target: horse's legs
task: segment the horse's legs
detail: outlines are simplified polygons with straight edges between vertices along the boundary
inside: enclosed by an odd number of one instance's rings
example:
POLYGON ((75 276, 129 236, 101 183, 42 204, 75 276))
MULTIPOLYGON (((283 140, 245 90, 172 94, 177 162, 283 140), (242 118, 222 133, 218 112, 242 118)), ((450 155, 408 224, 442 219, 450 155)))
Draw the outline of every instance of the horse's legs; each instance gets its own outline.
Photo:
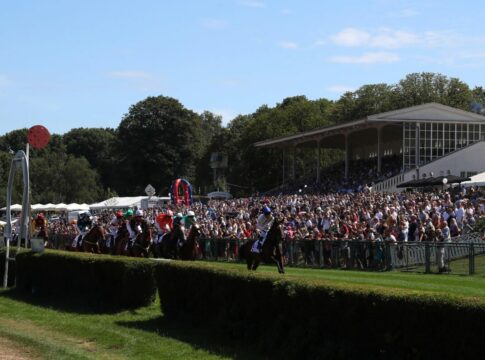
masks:
POLYGON ((252 270, 257 270, 257 269, 259 265, 260 261, 259 257, 258 257, 254 259, 252 263, 252 270))

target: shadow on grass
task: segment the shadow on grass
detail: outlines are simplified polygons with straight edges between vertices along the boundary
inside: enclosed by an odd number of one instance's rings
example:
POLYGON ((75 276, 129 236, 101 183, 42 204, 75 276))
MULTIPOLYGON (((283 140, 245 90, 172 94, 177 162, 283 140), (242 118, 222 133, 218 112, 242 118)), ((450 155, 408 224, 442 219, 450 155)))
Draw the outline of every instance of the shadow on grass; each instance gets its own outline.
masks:
POLYGON ((125 321, 117 321, 116 324, 122 326, 148 332, 155 333, 161 336, 168 337, 190 344, 195 348, 210 352, 217 355, 230 357, 237 360, 264 359, 265 357, 255 351, 251 351, 247 347, 243 348, 243 344, 235 340, 228 343, 216 337, 210 327, 195 327, 187 321, 171 320, 161 315, 147 320, 125 321))
POLYGON ((30 305, 41 307, 48 309, 55 309, 56 311, 69 313, 82 314, 115 314, 124 311, 131 310, 128 308, 113 308, 103 304, 89 305, 78 301, 66 300, 62 301, 58 299, 52 299, 52 297, 42 296, 34 294, 30 294, 16 290, 15 288, 0 291, 0 297, 10 298, 10 299, 26 303, 30 305))

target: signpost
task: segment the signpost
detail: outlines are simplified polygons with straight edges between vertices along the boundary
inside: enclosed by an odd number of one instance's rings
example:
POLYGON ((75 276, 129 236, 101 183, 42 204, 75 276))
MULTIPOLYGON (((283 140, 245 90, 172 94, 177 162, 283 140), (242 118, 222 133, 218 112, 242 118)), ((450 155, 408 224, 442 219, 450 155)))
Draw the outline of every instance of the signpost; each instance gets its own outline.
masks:
POLYGON ((150 197, 154 196, 156 192, 155 188, 150 184, 149 183, 145 189, 145 193, 150 197))

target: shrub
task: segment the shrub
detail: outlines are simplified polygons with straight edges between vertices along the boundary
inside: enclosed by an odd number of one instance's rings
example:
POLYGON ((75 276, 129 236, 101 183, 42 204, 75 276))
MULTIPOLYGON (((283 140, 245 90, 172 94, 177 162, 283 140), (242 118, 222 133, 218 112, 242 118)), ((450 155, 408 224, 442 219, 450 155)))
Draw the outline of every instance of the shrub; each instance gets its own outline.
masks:
POLYGON ((47 251, 40 254, 30 252, 19 254, 17 258, 17 282, 16 287, 20 292, 29 293, 44 298, 58 301, 75 306, 79 305, 106 311, 115 310, 123 308, 133 308, 146 305, 153 301, 155 292, 155 285, 153 277, 153 263, 145 259, 136 259, 95 254, 75 253, 60 251, 47 251))
MULTIPOLYGON (((16 264, 14 261, 10 261, 9 266, 7 286, 10 287, 14 286, 15 282, 16 272, 16 264)), ((5 268, 6 250, 5 248, 1 248, 0 251, 0 286, 3 286, 4 272, 5 268)), ((17 252, 17 247, 10 247, 10 258, 14 257, 17 252)), ((26 251, 22 249, 21 249, 20 251, 26 251)))
POLYGON ((461 302, 446 296, 418 295, 409 291, 371 291, 357 287, 333 287, 317 282, 288 280, 280 277, 256 275, 235 271, 225 271, 205 265, 164 263, 156 266, 155 274, 163 313, 167 316, 178 319, 187 319, 196 325, 209 327, 214 335, 224 341, 238 339, 243 345, 256 348, 271 357, 308 359, 363 358, 368 359, 409 358, 413 359, 447 357, 465 358, 480 357, 481 353, 482 323, 485 319, 485 308, 483 303, 469 301, 461 302))

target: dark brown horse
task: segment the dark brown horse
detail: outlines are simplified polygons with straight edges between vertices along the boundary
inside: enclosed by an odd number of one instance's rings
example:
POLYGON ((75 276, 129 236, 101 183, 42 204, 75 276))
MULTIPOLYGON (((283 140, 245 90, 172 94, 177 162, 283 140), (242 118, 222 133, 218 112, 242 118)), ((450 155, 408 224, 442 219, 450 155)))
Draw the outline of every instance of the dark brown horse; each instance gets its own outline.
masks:
POLYGON ((119 229, 114 241, 113 250, 113 254, 116 255, 128 255, 128 250, 129 234, 128 230, 125 225, 119 229))
POLYGON ((197 250, 198 244, 197 240, 199 236, 200 232, 199 227, 197 224, 192 225, 186 240, 178 250, 177 253, 177 258, 184 260, 189 260, 194 261, 197 256, 197 250))
POLYGON ((279 273, 284 273, 283 254, 283 247, 282 243, 283 237, 281 226, 281 222, 279 220, 275 219, 272 226, 268 232, 266 239, 259 253, 253 252, 251 250, 255 240, 250 241, 242 245, 239 250, 240 258, 246 260, 248 270, 256 270, 261 262, 268 263, 274 263, 277 265, 279 273))
POLYGON ((141 232, 136 237, 133 244, 129 249, 129 255, 136 257, 148 257, 152 239, 152 230, 147 222, 141 222, 141 232))
POLYGON ((181 226, 175 226, 171 232, 165 234, 162 238, 158 246, 159 253, 162 258, 171 259, 177 259, 177 245, 179 241, 183 241, 184 237, 183 231, 181 226))
POLYGON ((100 243, 105 240, 106 234, 104 227, 99 225, 95 225, 94 227, 90 229, 88 233, 83 237, 80 251, 96 253, 100 253, 100 243))

